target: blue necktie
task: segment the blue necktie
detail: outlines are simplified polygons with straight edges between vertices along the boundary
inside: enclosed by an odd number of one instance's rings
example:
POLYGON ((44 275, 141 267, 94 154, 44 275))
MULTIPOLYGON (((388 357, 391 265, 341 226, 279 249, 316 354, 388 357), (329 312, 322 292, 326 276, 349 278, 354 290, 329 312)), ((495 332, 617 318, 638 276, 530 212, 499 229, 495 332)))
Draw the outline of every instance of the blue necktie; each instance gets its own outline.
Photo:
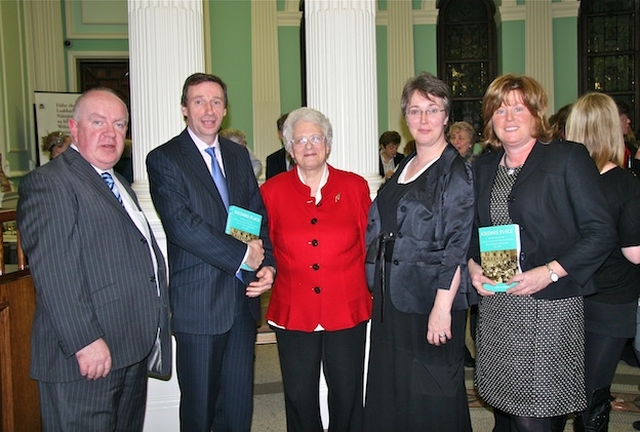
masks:
POLYGON ((100 175, 104 181, 111 190, 121 205, 123 203, 122 200, 121 196, 112 176, 109 172, 104 172, 100 175))
POLYGON ((205 150, 211 157, 212 177, 220 195, 227 211, 229 207, 229 202, 228 191, 225 177, 223 175, 217 159, 215 155, 215 147, 210 147, 205 150))
MULTIPOLYGON (((221 197, 227 211, 229 208, 229 204, 228 191, 225 177, 222 173, 217 159, 215 155, 215 151, 214 147, 210 147, 204 150, 210 155, 212 160, 211 164, 212 170, 212 177, 221 197)), ((241 270, 238 270, 235 275, 238 280, 240 280, 243 284, 245 283, 243 279, 241 270)))

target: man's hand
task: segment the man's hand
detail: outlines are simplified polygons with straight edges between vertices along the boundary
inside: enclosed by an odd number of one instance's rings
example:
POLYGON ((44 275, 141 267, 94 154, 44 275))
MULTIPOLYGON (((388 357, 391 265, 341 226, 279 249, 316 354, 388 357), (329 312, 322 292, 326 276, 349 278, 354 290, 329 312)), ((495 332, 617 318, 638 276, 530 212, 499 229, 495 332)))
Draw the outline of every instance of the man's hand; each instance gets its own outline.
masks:
POLYGON ((247 258, 245 262, 250 268, 254 269, 258 269, 261 265, 264 259, 264 252, 263 243, 261 239, 256 239, 248 242, 249 252, 247 258))
POLYGON ((247 297, 257 297, 271 288, 275 277, 275 269, 270 266, 266 266, 259 270, 256 274, 257 279, 249 284, 246 289, 246 293, 247 297))
POLYGON ((76 357, 81 375, 85 377, 88 380, 95 380, 106 377, 109 373, 111 369, 112 361, 109 348, 104 340, 100 338, 76 352, 76 357))

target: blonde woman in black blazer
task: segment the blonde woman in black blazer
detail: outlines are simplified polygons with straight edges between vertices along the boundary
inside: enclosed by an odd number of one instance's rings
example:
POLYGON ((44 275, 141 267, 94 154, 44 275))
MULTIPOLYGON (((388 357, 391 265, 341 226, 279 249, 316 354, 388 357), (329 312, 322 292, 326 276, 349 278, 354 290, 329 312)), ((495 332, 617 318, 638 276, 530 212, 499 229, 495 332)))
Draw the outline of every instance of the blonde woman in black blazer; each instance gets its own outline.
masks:
POLYGON ((486 125, 484 138, 503 149, 476 159, 474 169, 477 210, 470 250, 469 269, 473 284, 480 295, 477 335, 476 382, 480 396, 494 408, 495 431, 562 431, 567 414, 584 409, 586 401, 584 383, 584 329, 583 296, 595 292, 592 276, 614 246, 616 236, 612 219, 605 209, 605 197, 600 187, 598 170, 583 145, 569 142, 548 142, 551 135, 546 117, 546 94, 535 80, 525 76, 503 75, 489 86, 483 101, 483 115, 486 125), (483 283, 494 284, 481 271, 477 227, 519 223, 521 240, 520 266, 523 270, 509 281, 518 283, 503 294, 483 288, 483 283))

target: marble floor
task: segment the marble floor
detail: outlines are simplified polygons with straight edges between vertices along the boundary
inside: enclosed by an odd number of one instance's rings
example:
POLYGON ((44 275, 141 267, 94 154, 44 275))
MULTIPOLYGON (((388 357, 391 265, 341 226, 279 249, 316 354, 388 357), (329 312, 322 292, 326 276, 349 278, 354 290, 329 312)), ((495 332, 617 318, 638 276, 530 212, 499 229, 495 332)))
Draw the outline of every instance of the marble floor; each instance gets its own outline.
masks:
MULTIPOLYGON (((265 333, 260 336, 263 343, 256 345, 256 373, 254 391, 254 413, 252 427, 252 432, 286 432, 283 394, 276 343, 271 343, 273 339, 272 334, 265 333)), ((612 403, 612 411, 609 432, 628 432, 633 431, 632 422, 640 419, 640 368, 632 367, 621 361, 618 366, 617 372, 612 386, 612 393, 615 399, 612 403)), ((493 426, 493 419, 491 411, 483 405, 474 390, 472 378, 473 370, 467 367, 466 372, 466 380, 473 428, 474 432, 490 432, 493 426)), ((564 431, 572 431, 571 419, 564 431)))
MULTIPOLYGON (((277 349, 274 336, 267 325, 263 323, 258 332, 256 351, 256 361, 254 395, 254 412, 251 432, 286 432, 286 426, 284 400, 277 349)), ((631 424, 635 421, 640 419, 640 367, 627 365, 624 361, 620 361, 611 388, 613 399, 609 428, 609 432, 629 432, 633 431, 631 424)), ((493 416, 491 410, 482 403, 474 389, 473 382, 473 368, 465 368, 466 384, 473 428, 474 432, 491 432, 493 425, 493 416)), ((261 299, 264 317, 270 296, 263 295, 261 299)), ((570 418, 564 432, 573 432, 572 422, 570 418)), ((473 342, 468 336, 467 344, 474 355, 473 342)))

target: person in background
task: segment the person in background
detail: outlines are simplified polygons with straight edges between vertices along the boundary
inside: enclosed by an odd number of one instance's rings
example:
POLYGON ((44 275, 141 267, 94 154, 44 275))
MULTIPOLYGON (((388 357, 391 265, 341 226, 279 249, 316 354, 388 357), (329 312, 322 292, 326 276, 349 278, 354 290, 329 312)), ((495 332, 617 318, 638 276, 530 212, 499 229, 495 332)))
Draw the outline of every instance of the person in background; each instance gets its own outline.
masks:
POLYGON ((553 115, 549 119, 549 123, 552 130, 553 139, 558 140, 565 140, 565 130, 566 126, 567 118, 571 109, 571 104, 567 104, 561 108, 553 115))
POLYGON ((288 432, 305 431, 322 432, 319 404, 319 381, 321 363, 328 385, 329 431, 357 432, 361 431, 365 336, 366 324, 371 314, 371 297, 367 287, 364 271, 364 237, 367 224, 367 213, 371 203, 368 184, 358 175, 333 168, 326 162, 333 144, 331 123, 323 114, 310 108, 300 108, 290 113, 283 127, 284 146, 296 163, 294 169, 270 179, 260 188, 269 218, 269 234, 273 242, 278 271, 266 317, 276 335, 284 388, 288 432))
POLYGON ((255 177, 258 179, 261 174, 262 170, 262 163, 253 153, 247 146, 246 139, 246 134, 242 131, 238 129, 224 129, 220 131, 219 135, 230 140, 235 142, 239 144, 247 149, 255 177))
POLYGON ((282 147, 276 151, 267 156, 266 161, 266 178, 267 180, 276 175, 282 172, 286 172, 292 169, 294 163, 289 154, 284 147, 282 131, 283 127, 289 113, 287 113, 280 116, 277 121, 278 134, 282 147))
POLYGON ((633 165, 635 156, 639 151, 639 147, 637 142, 631 125, 630 110, 629 105, 624 101, 619 101, 616 101, 619 116, 620 126, 623 134, 625 146, 625 153, 624 157, 625 163, 625 167, 633 169, 633 165))
POLYGON ((598 293, 584 297, 585 329, 585 380, 587 400, 587 408, 574 416, 575 431, 604 432, 608 430, 610 403, 610 386, 627 340, 635 336, 637 301, 640 291, 640 238, 640 225, 637 221, 637 216, 640 212, 640 181, 630 172, 622 168, 624 161, 624 139, 620 127, 616 104, 612 98, 602 93, 588 93, 577 100, 573 106, 566 125, 566 139, 585 144, 600 171, 602 183, 606 191, 607 207, 617 222, 617 235, 618 243, 594 277, 598 293))
POLYGON ((482 152, 482 148, 480 145, 478 150, 476 146, 477 134, 473 126, 467 122, 461 121, 452 124, 449 128, 448 137, 449 141, 467 161, 472 162, 475 157, 482 152))
POLYGON ((134 182, 133 175, 132 152, 132 141, 129 139, 125 139, 125 144, 122 156, 121 157, 114 167, 114 170, 123 176, 130 184, 134 182))
POLYGON ((471 167, 446 140, 445 129, 449 119, 451 104, 450 90, 444 82, 426 72, 406 82, 401 99, 401 109, 410 132, 416 142, 416 153, 403 160, 371 206, 366 236, 367 252, 366 266, 368 283, 374 297, 369 361, 363 431, 372 432, 437 430, 441 432, 459 432, 472 431, 464 379, 465 322, 469 303, 467 296, 471 288, 466 262, 474 211, 474 198, 471 167))
POLYGON ((63 152, 71 145, 72 141, 71 136, 60 131, 56 131, 50 133, 42 138, 42 151, 48 154, 50 160, 54 158, 63 152))
MULTIPOLYGON (((458 151, 463 158, 471 163, 483 150, 482 146, 476 142, 477 138, 477 133, 474 127, 470 123, 463 121, 453 123, 449 126, 448 137, 449 141, 458 151)), ((470 305, 468 314, 470 334, 473 341, 475 341, 475 335, 477 319, 477 305, 470 305)), ((475 367, 475 361, 468 347, 465 346, 465 358, 464 363, 465 367, 475 367)))
POLYGON ((403 153, 405 156, 405 157, 410 155, 411 154, 415 151, 415 140, 409 140, 405 145, 403 149, 403 153))
POLYGON ((496 78, 489 86, 483 99, 482 110, 485 125, 484 136, 500 150, 477 158, 474 163, 474 182, 477 207, 469 256, 469 270, 473 284, 480 296, 477 332, 475 381, 480 397, 493 408, 495 421, 494 432, 511 431, 563 431, 567 414, 583 410, 586 406, 584 379, 584 323, 583 296, 596 293, 593 275, 617 243, 614 223, 609 213, 598 170, 583 145, 566 141, 551 141, 551 130, 545 116, 547 97, 539 83, 530 77, 508 74, 496 78), (517 284, 505 292, 496 292, 483 286, 496 283, 483 274, 480 257, 478 228, 518 223, 521 248, 519 263, 522 271, 506 282, 517 284))
POLYGON ((182 113, 187 125, 181 134, 151 151, 146 158, 151 196, 167 237, 173 327, 177 350, 176 358, 178 381, 181 390, 180 409, 180 427, 182 432, 209 432, 213 430, 250 431, 253 410, 253 377, 256 324, 260 317, 260 295, 270 289, 275 276, 275 264, 268 235, 266 213, 246 150, 237 144, 217 135, 227 111, 228 100, 226 83, 215 75, 196 73, 185 79, 181 99, 182 113), (225 233, 229 205, 239 206, 262 216, 259 238, 245 243, 225 233), (241 269, 243 264, 252 270, 241 269))
POLYGON ((171 343, 169 323, 169 304, 165 261, 132 189, 113 169, 123 150, 128 121, 128 112, 125 104, 112 90, 100 88, 87 91, 78 98, 69 125, 73 142, 68 150, 25 176, 20 183, 17 220, 22 246, 29 259, 29 265, 37 296, 33 321, 30 377, 38 381, 43 427, 44 431, 143 431, 148 371, 158 376, 169 376, 171 369, 171 343))
POLYGON ((395 131, 386 131, 379 137, 379 174, 386 181, 392 176, 396 167, 404 157, 403 153, 398 153, 398 148, 401 141, 401 137, 399 133, 395 131))

